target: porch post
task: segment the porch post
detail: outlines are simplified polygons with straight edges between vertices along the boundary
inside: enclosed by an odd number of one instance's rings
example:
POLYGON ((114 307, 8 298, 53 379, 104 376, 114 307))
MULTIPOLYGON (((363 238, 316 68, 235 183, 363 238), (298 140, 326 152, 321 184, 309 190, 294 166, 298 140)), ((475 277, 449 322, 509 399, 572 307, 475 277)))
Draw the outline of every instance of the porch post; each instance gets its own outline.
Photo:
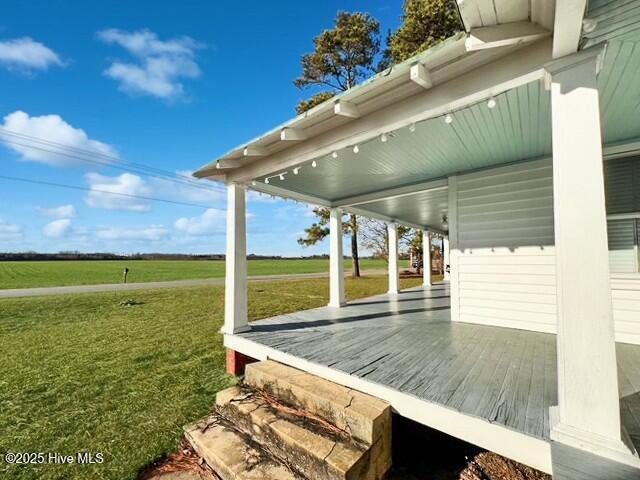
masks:
POLYGON ((553 150, 553 191, 558 317, 557 348, 559 406, 551 409, 551 438, 562 443, 630 464, 631 454, 621 440, 620 413, 608 253, 599 103, 596 79, 599 49, 563 58, 547 66, 547 83, 551 91, 553 150))
POLYGON ((444 280, 450 280, 450 272, 447 272, 447 265, 451 266, 450 265, 450 250, 449 239, 446 235, 443 239, 443 260, 444 280))
POLYGON ((423 230, 422 235, 423 257, 423 286, 432 286, 431 269, 431 236, 429 230, 423 230))
POLYGON ((342 212, 339 208, 330 208, 330 296, 329 307, 339 307, 345 305, 344 269, 343 240, 342 212))
POLYGON ((397 223, 390 223, 388 226, 388 242, 389 240, 388 255, 389 294, 396 294, 400 292, 399 281, 398 252, 398 238, 397 223))
POLYGON ((226 334, 233 334, 249 330, 247 311, 247 269, 246 246, 246 212, 245 185, 231 184, 227 188, 227 236, 226 259, 225 294, 225 316, 222 332, 226 334))

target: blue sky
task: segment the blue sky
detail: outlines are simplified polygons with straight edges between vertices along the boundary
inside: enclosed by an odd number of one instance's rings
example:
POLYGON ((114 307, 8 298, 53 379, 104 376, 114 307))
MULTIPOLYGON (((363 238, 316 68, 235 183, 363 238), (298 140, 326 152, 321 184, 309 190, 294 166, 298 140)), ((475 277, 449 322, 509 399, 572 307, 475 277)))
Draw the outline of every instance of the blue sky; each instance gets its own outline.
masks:
MULTIPOLYGON (((132 173, 71 158, 80 149, 92 152, 91 158, 109 161, 109 156, 185 175, 229 149, 292 117, 296 103, 313 92, 296 90, 291 81, 300 74, 300 56, 312 49, 312 40, 322 29, 331 27, 337 10, 367 11, 382 23, 382 33, 398 27, 402 2, 381 0, 304 2, 120 1, 42 1, 3 1, 0 22, 0 175, 18 177, 91 188, 91 192, 0 179, 0 251, 54 251, 173 252, 205 253, 224 252, 224 193, 222 187, 208 182, 206 189, 168 182, 140 173, 132 173), (210 206, 205 208, 106 195, 100 189, 210 206), (74 148, 63 155, 50 152, 61 148, 51 143, 34 143, 32 137, 74 148)), ((314 219, 307 206, 250 195, 248 252, 259 254, 302 255, 327 252, 328 245, 302 249, 295 240, 314 219)))

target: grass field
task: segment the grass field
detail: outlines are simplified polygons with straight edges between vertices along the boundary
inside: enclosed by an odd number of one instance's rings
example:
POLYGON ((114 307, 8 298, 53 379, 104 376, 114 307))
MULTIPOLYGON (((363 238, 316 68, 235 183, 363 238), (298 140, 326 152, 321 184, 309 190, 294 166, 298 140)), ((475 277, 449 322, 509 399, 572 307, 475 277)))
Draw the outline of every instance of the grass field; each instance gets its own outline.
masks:
MULTIPOLYGON (((140 467, 176 448, 182 426, 205 415, 214 402, 215 393, 234 381, 224 373, 224 351, 218 331, 223 319, 223 287, 188 288, 0 300, 0 372, 0 479, 134 479, 140 467), (104 454, 102 465, 56 465, 8 466, 1 455, 8 452, 56 452, 69 455, 81 451, 104 454), (124 306, 121 302, 134 299, 136 305, 124 306)), ((326 279, 250 284, 250 318, 255 319, 325 305, 328 299, 328 283, 326 279)), ((346 281, 349 299, 386 292, 387 278, 380 276, 346 281)), ((403 287, 419 284, 419 279, 402 279, 403 287)))
MULTIPOLYGON (((124 267, 129 268, 128 282, 142 282, 213 278, 224 278, 224 261, 188 260, 132 260, 130 261, 54 261, 32 262, 0 262, 0 289, 117 283, 121 282, 124 267)), ((252 260, 248 262, 248 275, 294 274, 301 273, 315 273, 328 271, 329 263, 327 259, 295 259, 291 260, 252 260)), ((385 260, 370 259, 362 259, 361 269, 386 269, 385 260)), ((345 269, 351 269, 351 260, 345 260, 345 269)), ((404 261, 400 265, 406 267, 408 262, 404 261)))

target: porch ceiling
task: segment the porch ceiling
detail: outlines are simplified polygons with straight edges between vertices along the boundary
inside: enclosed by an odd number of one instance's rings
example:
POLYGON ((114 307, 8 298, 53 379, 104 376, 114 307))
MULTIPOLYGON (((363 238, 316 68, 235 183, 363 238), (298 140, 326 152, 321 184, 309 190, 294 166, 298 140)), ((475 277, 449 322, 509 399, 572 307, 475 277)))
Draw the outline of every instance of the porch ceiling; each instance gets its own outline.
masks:
MULTIPOLYGON (((269 185, 303 195, 323 199, 338 204, 349 197, 444 177, 460 172, 484 168, 521 160, 549 155, 551 148, 551 124, 548 93, 541 82, 536 81, 511 90, 495 97, 496 106, 489 109, 485 101, 450 114, 452 121, 447 123, 443 115, 388 133, 386 143, 379 136, 358 145, 356 154, 352 146, 338 151, 337 156, 327 155, 303 163, 297 175, 292 171, 278 172, 268 179, 269 185), (284 181, 279 178, 280 172, 284 174, 284 181)), ((400 208, 398 200, 375 208, 400 208)), ((266 182, 267 176, 256 179, 258 187, 266 182)))
POLYGON ((401 219, 406 222, 415 225, 430 227, 437 230, 446 231, 447 227, 446 222, 442 221, 444 217, 448 216, 448 190, 445 188, 419 192, 409 195, 388 198, 360 205, 361 211, 393 219, 401 219))

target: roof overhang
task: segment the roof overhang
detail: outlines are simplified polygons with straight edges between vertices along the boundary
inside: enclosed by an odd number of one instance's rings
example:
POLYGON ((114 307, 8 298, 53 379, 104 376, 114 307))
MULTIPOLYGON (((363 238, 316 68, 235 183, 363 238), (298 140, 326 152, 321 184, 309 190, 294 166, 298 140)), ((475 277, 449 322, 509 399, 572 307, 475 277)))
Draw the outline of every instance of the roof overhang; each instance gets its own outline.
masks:
MULTIPOLYGON (((467 30, 388 70, 225 154, 196 172, 197 177, 246 184, 257 191, 328 207, 339 207, 354 213, 436 231, 444 231, 443 220, 446 216, 446 176, 524 160, 548 157, 551 148, 549 98, 544 86, 545 67, 554 59, 577 52, 586 0, 567 0, 556 8, 555 2, 546 0, 467 0, 458 3, 467 30), (452 115, 453 123, 443 121, 452 115)), ((609 145, 640 139, 640 132, 632 118, 634 105, 627 101, 623 92, 633 90, 635 71, 640 71, 640 53, 634 54, 622 44, 609 47, 599 83, 605 142, 609 145), (630 67, 623 71, 614 67, 622 62, 630 67)))
POLYGON ((311 141, 329 131, 334 130, 407 99, 422 94, 474 70, 491 63, 550 35, 550 31, 529 22, 520 22, 512 25, 503 25, 475 30, 471 33, 462 32, 434 47, 402 63, 391 67, 359 85, 329 100, 277 127, 263 135, 235 148, 198 170, 194 175, 199 178, 208 178, 226 181, 229 171, 243 168, 290 149, 300 142, 311 141))

